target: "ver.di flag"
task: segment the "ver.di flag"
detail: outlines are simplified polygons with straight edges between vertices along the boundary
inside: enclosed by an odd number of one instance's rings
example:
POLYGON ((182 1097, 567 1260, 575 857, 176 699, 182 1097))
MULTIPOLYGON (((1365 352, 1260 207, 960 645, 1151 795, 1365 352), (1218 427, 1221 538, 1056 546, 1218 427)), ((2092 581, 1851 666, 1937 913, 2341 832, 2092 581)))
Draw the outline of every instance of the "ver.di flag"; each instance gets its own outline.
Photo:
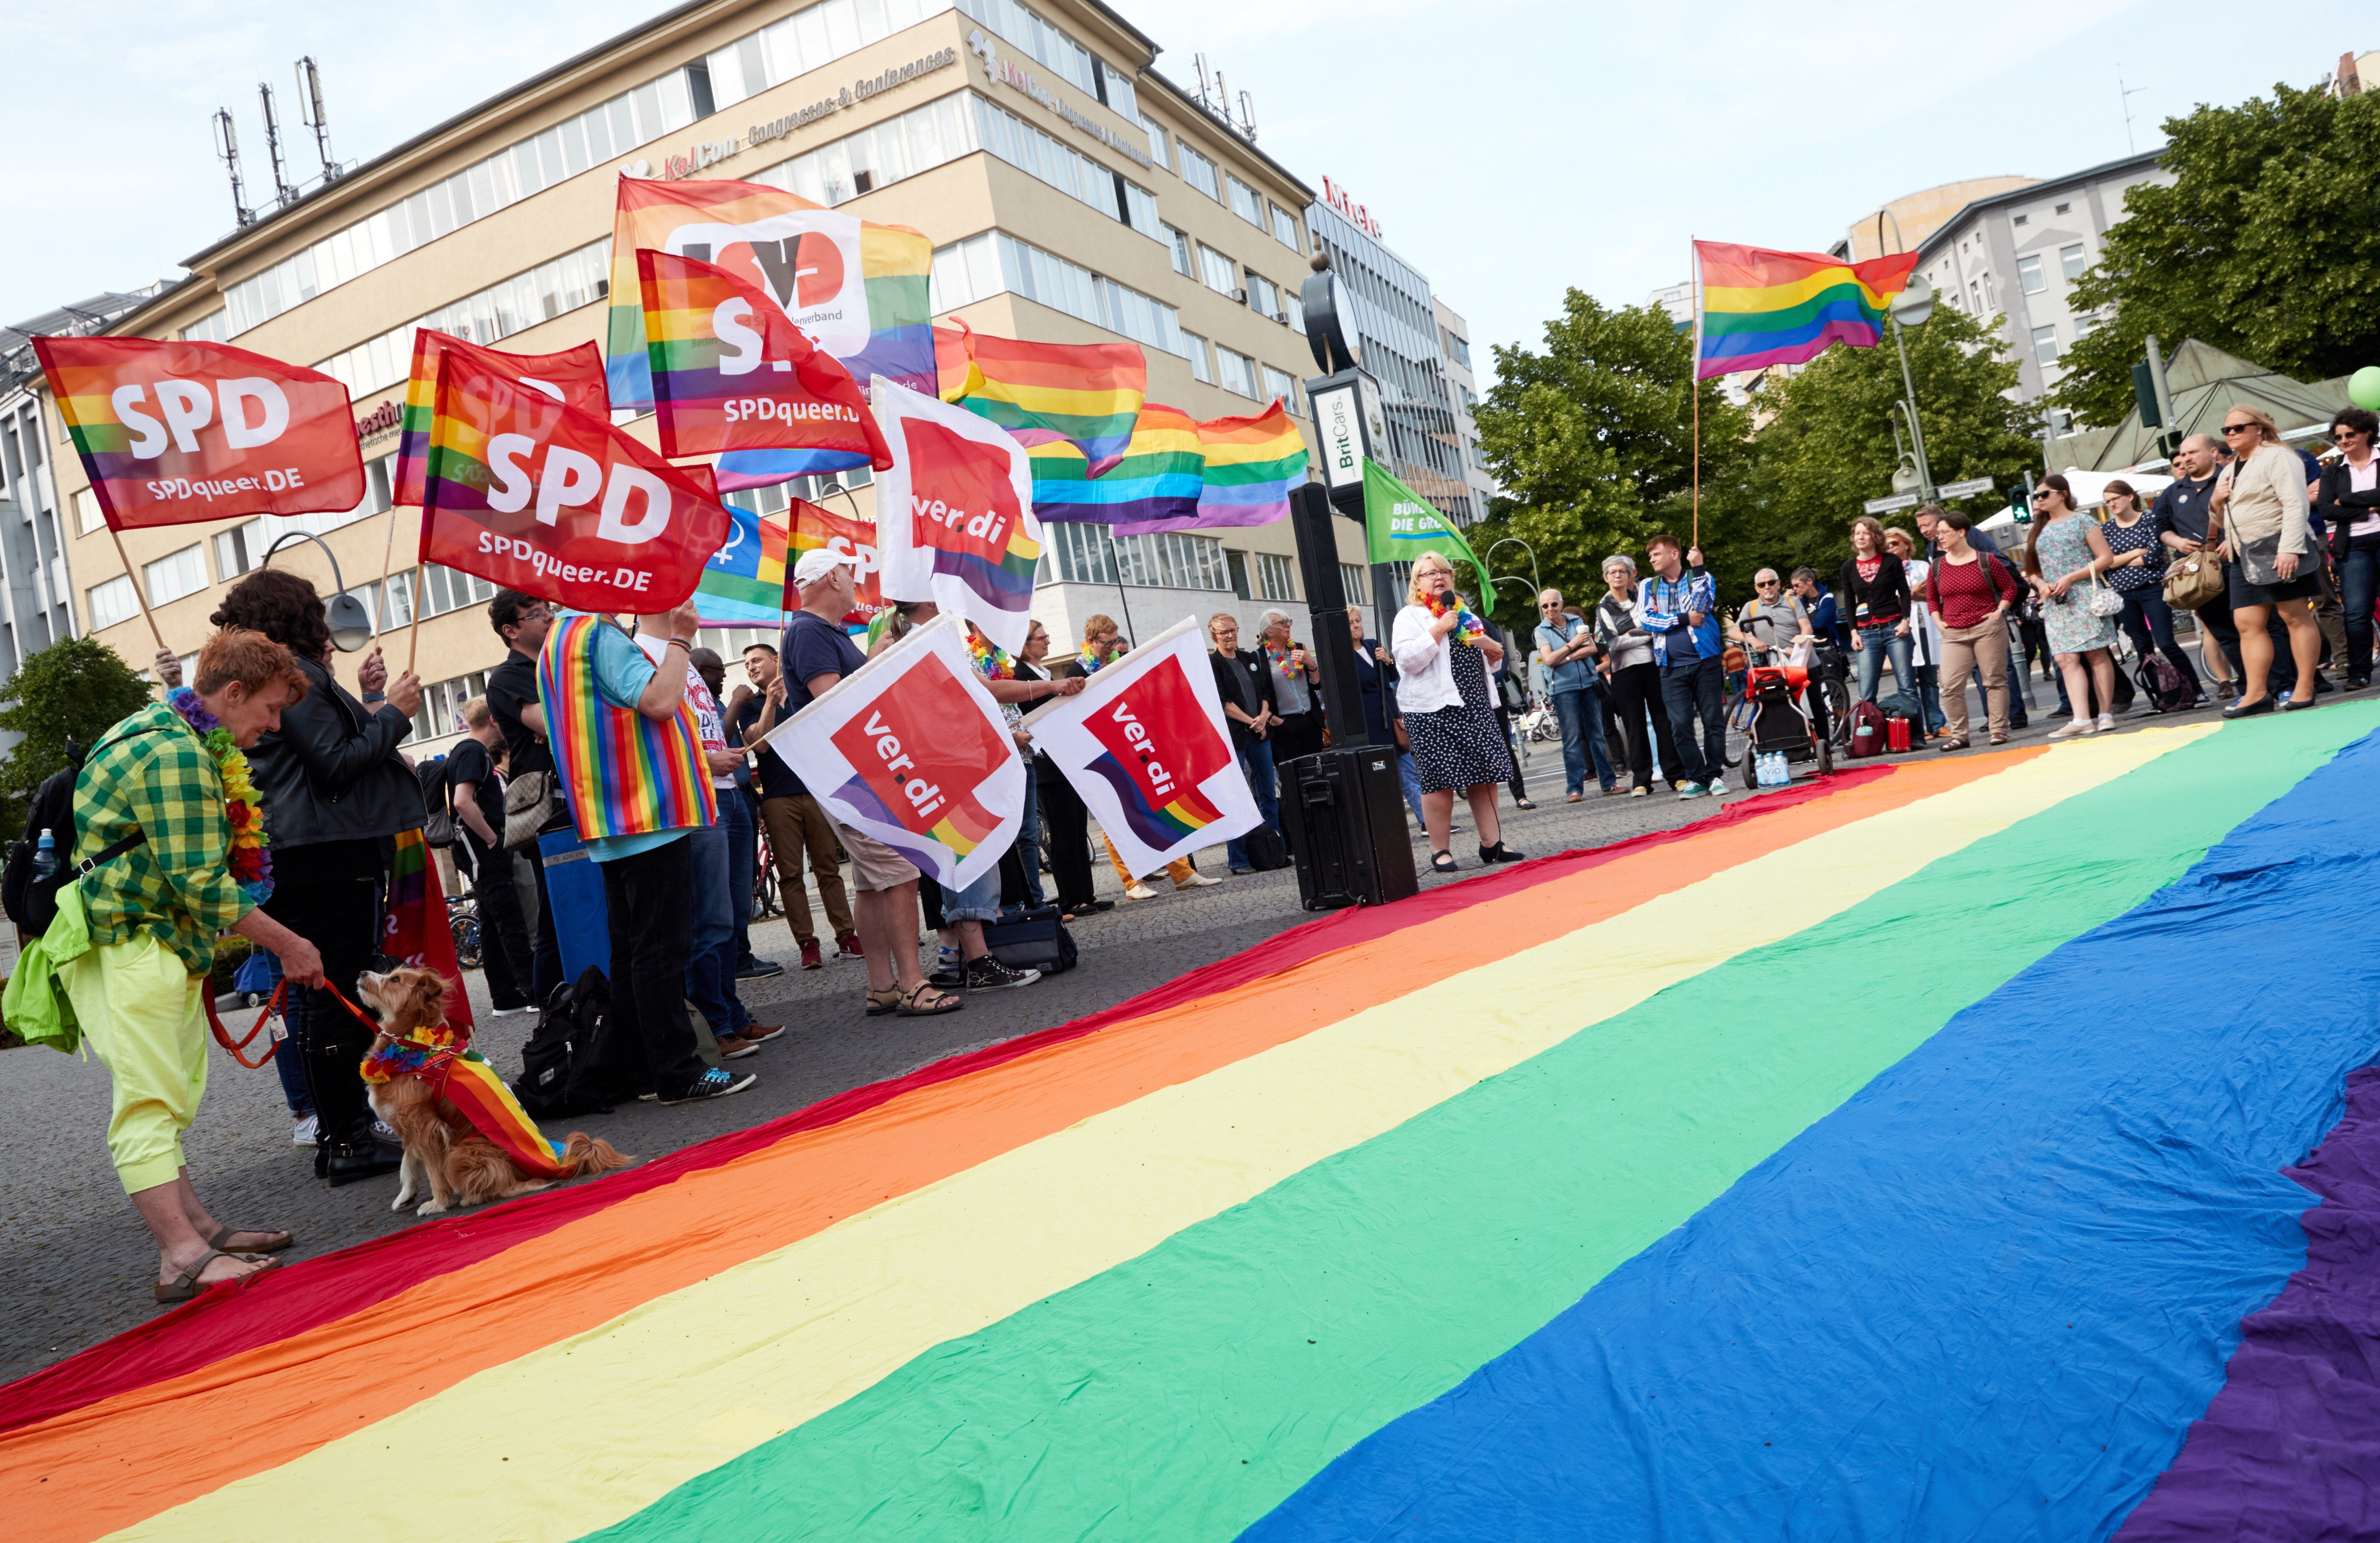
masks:
POLYGON ((1032 479, 1026 449, 998 425, 969 411, 879 379, 872 392, 877 419, 893 453, 893 464, 877 481, 878 534, 884 597, 890 600, 932 600, 943 613, 975 622, 993 644, 1014 655, 1026 646, 1036 568, 1041 552, 1041 526, 1032 509, 1032 479))
POLYGON ((1191 851, 1241 836, 1262 821, 1252 792, 1235 757, 1197 619, 1188 616, 1156 638, 1096 672, 1081 693, 1054 700, 1023 718, 1038 750, 1055 764, 1114 843, 1126 872, 1149 873, 1191 851))
MULTIPOLYGON (((719 265, 647 249, 636 254, 660 440, 664 454, 674 459, 737 451, 813 449, 861 454, 878 471, 889 465, 890 458, 859 385, 841 363, 817 347, 768 295, 719 265)), ((722 464, 720 486, 730 490, 761 481, 722 464)))
POLYGON ((998 704, 979 684, 965 650, 963 623, 944 613, 914 632, 832 687, 771 733, 763 742, 795 770, 833 820, 890 845, 946 888, 960 889, 992 871, 1021 828, 1026 771, 998 704))
POLYGON ((526 355, 492 350, 431 329, 416 330, 410 373, 402 411, 402 430, 391 500, 397 506, 422 506, 425 502, 431 425, 434 415, 440 361, 449 350, 466 356, 478 370, 509 379, 597 416, 607 417, 610 407, 601 353, 591 342, 550 354, 526 355))
POLYGON ((1435 550, 1451 561, 1469 562, 1480 590, 1483 613, 1493 598, 1485 596, 1489 571, 1441 512, 1376 463, 1366 460, 1363 466, 1368 561, 1410 563, 1424 553, 1435 550))
POLYGON ((30 340, 106 524, 114 531, 263 513, 345 512, 364 503, 365 475, 347 389, 333 377, 222 344, 125 338, 35 337, 30 340))
POLYGON ((672 609, 694 591, 708 561, 729 538, 733 516, 720 504, 708 468, 677 469, 611 424, 498 374, 479 370, 463 354, 449 350, 441 361, 419 556, 577 610, 647 613, 672 609))

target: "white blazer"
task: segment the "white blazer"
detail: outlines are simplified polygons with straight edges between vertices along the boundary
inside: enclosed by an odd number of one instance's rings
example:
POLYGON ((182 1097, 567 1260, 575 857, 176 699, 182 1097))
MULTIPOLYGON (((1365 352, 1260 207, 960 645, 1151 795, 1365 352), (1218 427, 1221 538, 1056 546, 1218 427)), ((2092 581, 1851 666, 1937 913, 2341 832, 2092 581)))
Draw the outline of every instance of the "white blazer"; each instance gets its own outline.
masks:
POLYGON ((1427 713, 1463 704, 1452 669, 1454 657, 1461 654, 1477 661, 1492 684, 1492 672, 1488 671, 1485 655, 1448 638, 1443 642, 1429 635, 1434 617, 1427 608, 1415 603, 1400 609, 1392 625, 1391 654, 1401 672, 1397 691, 1399 710, 1405 715, 1427 713))

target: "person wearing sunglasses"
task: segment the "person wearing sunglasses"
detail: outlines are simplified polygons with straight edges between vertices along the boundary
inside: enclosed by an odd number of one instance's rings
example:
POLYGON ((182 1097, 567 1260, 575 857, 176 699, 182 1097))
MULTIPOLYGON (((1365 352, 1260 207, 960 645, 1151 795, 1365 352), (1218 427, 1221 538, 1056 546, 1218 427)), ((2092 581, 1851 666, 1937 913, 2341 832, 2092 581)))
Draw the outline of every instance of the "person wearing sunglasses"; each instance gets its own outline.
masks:
POLYGON ((1799 597, 1786 590, 1776 570, 1764 568, 1755 574, 1755 596, 1739 613, 1734 635, 1752 656, 1755 663, 1768 664, 1772 657, 1792 647, 1797 639, 1815 639, 1807 610, 1799 597))
POLYGON ((2340 458, 2323 470, 2316 503, 2328 527, 2331 556, 2343 600, 2348 690, 2361 690, 2371 683, 2374 643, 2374 605, 2380 597, 2380 415, 2361 407, 2347 407, 2336 414, 2328 432, 2340 458))
POLYGON ((1597 645, 1592 627, 1566 610, 1560 591, 1548 587, 1538 596, 1540 621, 1536 630, 1536 659, 1545 672, 1546 689, 1560 728, 1568 802, 1581 802, 1590 756, 1603 794, 1618 792, 1618 779, 1606 743, 1600 705, 1596 691, 1597 645))
POLYGON ((2273 712, 2277 705, 2268 682, 2275 655, 2266 627, 2276 613, 2284 623, 2299 684, 2310 689, 2293 690, 2287 709, 2310 708, 2315 705, 2315 669, 2323 640, 2310 603, 2321 587, 2320 560, 2309 524, 2303 464, 2285 443, 2268 413, 2242 404, 2227 412, 2222 432, 2236 462, 2219 476, 2209 504, 2224 529, 2229 601, 2240 634, 2243 681, 2240 699, 2223 711, 2227 718, 2273 712))

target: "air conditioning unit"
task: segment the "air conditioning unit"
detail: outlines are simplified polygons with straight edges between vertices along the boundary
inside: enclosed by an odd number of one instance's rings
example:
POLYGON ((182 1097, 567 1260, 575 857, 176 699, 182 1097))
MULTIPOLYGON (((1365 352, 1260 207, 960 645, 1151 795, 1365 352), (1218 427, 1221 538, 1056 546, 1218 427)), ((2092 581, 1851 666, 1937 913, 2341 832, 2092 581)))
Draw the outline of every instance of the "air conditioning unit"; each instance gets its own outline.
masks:
POLYGON ((1232 291, 1234 301, 1246 306, 1249 302, 1249 293, 1246 288, 1241 287, 1232 291))

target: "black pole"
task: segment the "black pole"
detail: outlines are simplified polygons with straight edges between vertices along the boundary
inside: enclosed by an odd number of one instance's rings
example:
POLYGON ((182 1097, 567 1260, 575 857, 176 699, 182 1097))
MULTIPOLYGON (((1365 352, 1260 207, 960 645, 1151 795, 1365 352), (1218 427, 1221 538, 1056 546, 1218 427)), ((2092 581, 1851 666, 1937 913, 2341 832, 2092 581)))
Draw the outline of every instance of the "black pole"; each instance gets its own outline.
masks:
POLYGON ((1354 644, 1349 633, 1344 587, 1337 556, 1333 511, 1330 497, 1322 485, 1309 482, 1291 490, 1292 522, 1308 603, 1310 624, 1321 673, 1318 699, 1334 747, 1370 744, 1363 709, 1354 644))

